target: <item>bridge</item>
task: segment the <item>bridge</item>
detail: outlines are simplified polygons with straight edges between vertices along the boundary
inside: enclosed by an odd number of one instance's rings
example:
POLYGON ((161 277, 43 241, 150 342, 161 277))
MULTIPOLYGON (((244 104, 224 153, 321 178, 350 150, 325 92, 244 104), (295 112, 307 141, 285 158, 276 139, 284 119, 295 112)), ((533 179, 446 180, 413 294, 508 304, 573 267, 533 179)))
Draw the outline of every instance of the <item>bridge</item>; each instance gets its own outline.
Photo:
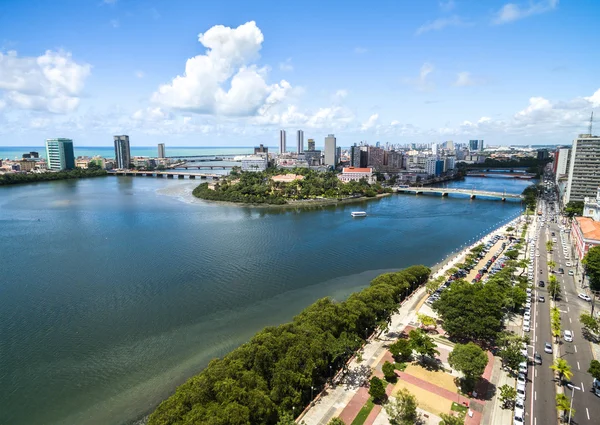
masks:
POLYGON ((205 173, 195 173, 169 170, 161 171, 150 171, 128 170, 112 170, 108 171, 108 175, 123 176, 141 177, 172 178, 184 179, 186 177, 189 179, 207 179, 218 180, 226 176, 221 174, 205 173))
POLYGON ((397 193, 404 193, 411 194, 413 193, 417 195, 422 194, 437 194, 443 197, 453 194, 467 195, 470 199, 474 199, 478 197, 495 199, 505 201, 508 199, 515 199, 519 200, 523 199, 523 196, 518 194, 512 194, 504 192, 498 192, 469 189, 447 188, 421 187, 393 187, 393 191, 397 193))
POLYGON ((185 159, 189 162, 217 161, 230 160, 237 156, 244 155, 251 155, 249 154, 225 154, 217 156, 211 155, 197 155, 169 156, 165 158, 170 159, 185 159))
POLYGON ((210 170, 217 169, 231 169, 235 166, 233 165, 191 165, 188 163, 183 164, 185 165, 178 165, 177 168, 190 169, 188 168, 195 169, 212 169, 210 170))
POLYGON ((471 171, 467 173, 467 176, 476 177, 485 177, 504 178, 527 179, 532 179, 536 177, 536 174, 526 173, 503 173, 490 171, 484 172, 471 171))

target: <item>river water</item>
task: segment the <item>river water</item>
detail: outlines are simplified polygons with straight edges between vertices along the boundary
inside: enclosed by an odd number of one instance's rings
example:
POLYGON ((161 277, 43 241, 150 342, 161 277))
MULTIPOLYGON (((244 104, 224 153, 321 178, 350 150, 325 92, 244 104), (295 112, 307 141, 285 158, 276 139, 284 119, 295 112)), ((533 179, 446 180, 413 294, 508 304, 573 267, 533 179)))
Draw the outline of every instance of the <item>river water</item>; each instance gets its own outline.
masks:
MULTIPOLYGON (((188 198, 194 182, 112 176, 103 178, 0 187, 0 423, 15 425, 50 424, 126 424, 148 412, 188 377, 201 370, 210 359, 230 351, 265 326, 286 322, 314 300, 328 295, 340 300, 365 286, 377 274, 415 264, 433 265, 461 246, 519 214, 520 203, 423 196, 397 195, 359 204, 325 207, 307 211, 216 205, 188 198), (350 211, 367 210, 367 218, 352 219, 350 211)), ((520 193, 530 182, 500 179, 469 178, 449 185, 520 193)))

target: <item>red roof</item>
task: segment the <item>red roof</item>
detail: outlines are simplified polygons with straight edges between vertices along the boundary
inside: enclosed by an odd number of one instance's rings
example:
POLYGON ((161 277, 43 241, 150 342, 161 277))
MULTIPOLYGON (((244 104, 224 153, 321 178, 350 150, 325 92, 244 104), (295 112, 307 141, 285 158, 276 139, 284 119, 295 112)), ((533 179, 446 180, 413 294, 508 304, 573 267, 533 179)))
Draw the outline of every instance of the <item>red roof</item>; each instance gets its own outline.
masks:
POLYGON ((596 240, 600 240, 600 222, 596 222, 592 219, 588 217, 575 217, 578 224, 585 239, 596 240))
POLYGON ((370 173, 372 172, 372 168, 364 168, 350 167, 346 167, 344 168, 343 169, 343 173, 354 173, 352 172, 359 173, 370 173))

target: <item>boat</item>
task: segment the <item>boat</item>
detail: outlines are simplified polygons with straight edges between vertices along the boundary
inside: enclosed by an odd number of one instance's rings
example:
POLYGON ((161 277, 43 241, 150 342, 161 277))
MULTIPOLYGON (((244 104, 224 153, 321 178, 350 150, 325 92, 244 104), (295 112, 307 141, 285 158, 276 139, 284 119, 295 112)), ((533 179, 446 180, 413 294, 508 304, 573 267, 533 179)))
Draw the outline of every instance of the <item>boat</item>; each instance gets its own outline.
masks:
POLYGON ((351 212, 351 216, 354 217, 366 217, 367 215, 367 213, 363 211, 354 211, 356 212, 351 212))

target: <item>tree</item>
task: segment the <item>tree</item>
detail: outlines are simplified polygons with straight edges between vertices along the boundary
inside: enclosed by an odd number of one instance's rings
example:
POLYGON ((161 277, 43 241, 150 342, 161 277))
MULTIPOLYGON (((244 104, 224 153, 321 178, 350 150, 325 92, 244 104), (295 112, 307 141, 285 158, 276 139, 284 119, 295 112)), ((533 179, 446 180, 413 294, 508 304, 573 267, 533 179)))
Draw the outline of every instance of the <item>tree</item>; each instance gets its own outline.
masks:
POLYGON ((409 340, 405 339, 400 339, 390 346, 389 349, 392 355, 397 362, 405 362, 410 360, 412 355, 413 349, 409 340))
POLYGON ((436 319, 432 317, 424 314, 417 314, 418 320, 418 322, 420 322, 422 326, 428 328, 426 327, 432 326, 437 327, 436 319))
POLYGON ((296 423, 294 418, 292 414, 288 412, 285 412, 281 414, 277 423, 277 425, 293 425, 296 423))
POLYGON ((575 215, 579 216, 583 216, 584 202, 580 201, 572 201, 567 203, 564 210, 565 214, 566 215, 570 218, 574 217, 575 215))
POLYGON ((392 425, 412 425, 421 423, 420 416, 417 412, 417 401, 415 396, 410 393, 407 389, 400 389, 396 395, 386 403, 385 408, 387 414, 392 425))
POLYGON ((559 298, 561 294, 561 291, 560 284, 557 279, 556 276, 552 275, 549 277, 548 284, 548 291, 550 295, 554 298, 559 298))
POLYGON ((551 260, 547 262, 548 267, 550 271, 554 270, 556 268, 557 264, 555 261, 551 260))
POLYGON ((509 233, 515 230, 515 228, 511 226, 510 226, 506 228, 506 232, 510 232, 509 233))
POLYGON ((395 368, 394 364, 393 364, 388 361, 387 361, 383 364, 382 369, 382 371, 384 375, 385 380, 389 382, 394 382, 398 379, 395 372, 395 368))
POLYGON ((563 416, 566 417, 569 413, 570 412, 572 416, 572 414, 576 411, 570 407, 570 403, 568 399, 565 394, 557 394, 556 397, 556 407, 559 412, 563 411, 563 416))
POLYGON ((591 374, 594 379, 600 380, 600 361, 596 360, 592 360, 590 363, 590 368, 586 371, 591 374))
POLYGON ((512 260, 516 260, 518 257, 519 253, 517 250, 513 249, 510 250, 505 252, 505 256, 512 260))
POLYGON ((553 248, 553 242, 549 240, 549 241, 546 242, 546 248, 548 252, 551 252, 553 248))
POLYGON ((440 417, 442 420, 439 425, 462 425, 464 424, 464 420, 460 417, 449 414, 442 413, 441 412, 440 417))
POLYGON ((444 276, 439 276, 435 279, 429 280, 426 284, 426 289, 429 294, 431 294, 437 290, 445 280, 444 276))
POLYGON ((590 283, 590 289, 593 291, 600 291, 600 246, 595 246, 590 248, 588 252, 583 259, 582 263, 585 267, 586 272, 590 283))
POLYGON ((502 360, 505 366, 514 371, 518 369, 520 363, 525 360, 524 356, 521 354, 520 349, 516 344, 511 344, 506 347, 502 348, 498 353, 502 360))
POLYGON ((410 343, 413 350, 417 352, 421 357, 421 361, 424 361, 424 357, 433 357, 440 352, 436 350, 436 346, 432 338, 428 336, 425 332, 419 329, 409 331, 409 335, 410 343))
POLYGON ((344 421, 337 417, 332 419, 328 422, 328 425, 346 425, 344 421))
POLYGON ((517 396, 516 389, 512 386, 506 384, 499 387, 500 395, 500 399, 502 403, 503 407, 505 407, 513 404, 517 396))
POLYGON ((594 318, 591 314, 586 313, 582 313, 580 316, 580 320, 583 327, 588 329, 590 331, 596 333, 600 330, 600 324, 598 320, 594 318))
POLYGON ((482 376, 488 361, 488 357, 484 351, 478 346, 471 342, 464 344, 456 344, 454 348, 448 357, 448 362, 452 368, 463 373, 466 383, 467 388, 473 388, 474 382, 482 376))
POLYGON ((573 373, 570 366, 566 360, 562 358, 556 358, 554 364, 549 368, 558 373, 559 377, 559 381, 562 383, 564 377, 567 381, 572 377, 573 373))
POLYGON ((519 276, 522 276, 525 271, 526 271, 529 264, 527 260, 525 259, 521 259, 517 264, 518 267, 522 269, 521 274, 520 272, 519 276))
POLYGON ((375 403, 382 403, 385 399, 387 397, 385 389, 384 381, 375 376, 370 379, 369 394, 375 403))

